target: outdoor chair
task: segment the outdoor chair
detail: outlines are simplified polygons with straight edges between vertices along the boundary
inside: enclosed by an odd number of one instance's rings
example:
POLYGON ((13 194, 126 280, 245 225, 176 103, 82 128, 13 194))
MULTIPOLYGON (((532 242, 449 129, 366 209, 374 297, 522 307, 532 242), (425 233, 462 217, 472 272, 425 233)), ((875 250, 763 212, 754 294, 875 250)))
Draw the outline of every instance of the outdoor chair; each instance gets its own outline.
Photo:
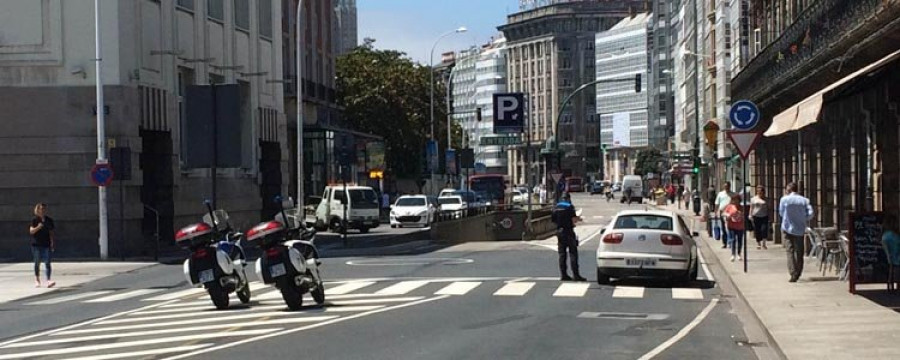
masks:
POLYGON ((840 235, 839 243, 841 251, 843 254, 843 258, 844 260, 841 269, 839 277, 840 280, 847 280, 849 275, 849 266, 850 262, 849 251, 849 240, 846 235, 840 235))
POLYGON ((882 247, 885 253, 887 259, 888 265, 888 272, 887 289, 890 291, 896 291, 897 289, 898 282, 900 282, 900 278, 896 272, 900 272, 900 264, 896 264, 892 262, 892 257, 889 249, 886 242, 882 238, 882 247))
POLYGON ((818 258, 818 254, 821 249, 821 235, 815 230, 809 227, 807 227, 805 232, 810 242, 810 247, 807 252, 807 257, 814 257, 818 258))

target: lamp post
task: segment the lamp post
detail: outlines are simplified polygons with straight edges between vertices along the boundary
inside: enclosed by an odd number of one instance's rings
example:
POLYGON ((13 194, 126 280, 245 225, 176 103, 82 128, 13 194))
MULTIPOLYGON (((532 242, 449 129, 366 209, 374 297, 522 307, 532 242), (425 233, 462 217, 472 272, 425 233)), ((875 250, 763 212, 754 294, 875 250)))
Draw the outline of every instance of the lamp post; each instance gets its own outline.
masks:
MULTIPOLYGON (((430 82, 429 86, 430 90, 430 133, 429 140, 436 140, 434 133, 434 60, 433 62, 434 51, 439 41, 445 37, 455 33, 462 33, 468 31, 464 26, 443 34, 436 39, 432 47, 429 58, 430 64, 430 82)), ((435 171, 433 163, 430 170, 430 193, 434 193, 435 171)))
MULTIPOLYGON (((96 85, 97 145, 97 163, 106 163, 107 161, 105 138, 105 123, 104 92, 101 74, 101 64, 102 58, 101 43, 100 0, 94 0, 95 14, 95 67, 96 85)), ((108 223, 107 192, 105 186, 98 186, 99 218, 99 244, 100 258, 106 260, 108 256, 108 223)))
POLYGON ((304 145, 303 114, 303 109, 302 68, 302 46, 301 42, 302 36, 301 15, 302 17, 303 0, 298 0, 296 15, 296 66, 297 70, 296 81, 296 90, 297 114, 296 118, 297 134, 297 178, 298 216, 302 217, 302 222, 305 226, 306 217, 305 210, 304 181, 304 168, 303 149, 304 145))

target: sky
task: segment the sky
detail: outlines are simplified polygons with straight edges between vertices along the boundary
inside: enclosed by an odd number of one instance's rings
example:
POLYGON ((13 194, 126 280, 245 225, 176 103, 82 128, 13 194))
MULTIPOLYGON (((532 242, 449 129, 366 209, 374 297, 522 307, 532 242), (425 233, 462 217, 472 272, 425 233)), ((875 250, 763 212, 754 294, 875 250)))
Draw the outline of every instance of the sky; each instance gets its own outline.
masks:
POLYGON ((466 49, 475 45, 480 46, 499 34, 496 27, 505 23, 507 14, 518 11, 518 0, 357 0, 358 28, 358 38, 360 43, 367 37, 376 39, 374 46, 379 49, 399 50, 406 53, 412 59, 423 64, 428 64, 429 53, 436 40, 443 34, 463 26, 469 29, 464 33, 448 35, 439 41, 434 52, 434 63, 440 63, 440 53, 466 49))

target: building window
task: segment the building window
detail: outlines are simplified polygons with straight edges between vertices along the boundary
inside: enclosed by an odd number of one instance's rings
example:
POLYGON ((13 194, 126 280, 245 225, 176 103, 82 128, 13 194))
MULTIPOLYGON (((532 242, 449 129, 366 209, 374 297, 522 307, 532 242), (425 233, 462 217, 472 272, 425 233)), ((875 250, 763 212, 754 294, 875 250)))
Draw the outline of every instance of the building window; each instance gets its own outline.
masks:
POLYGON ((259 24, 259 30, 260 36, 271 38, 273 33, 272 28, 272 4, 271 0, 258 0, 259 6, 258 10, 259 18, 258 20, 259 24))
POLYGON ((208 81, 210 85, 215 85, 224 84, 225 80, 224 76, 216 74, 210 73, 209 75, 209 79, 208 81))
POLYGON ((224 21, 224 5, 223 0, 207 0, 207 8, 208 18, 219 21, 224 21))
POLYGON ((184 9, 190 10, 194 10, 195 6, 194 5, 194 0, 177 0, 177 6, 184 9))
POLYGON ((234 0, 234 19, 236 28, 247 31, 249 31, 250 27, 250 19, 249 4, 249 0, 234 0))

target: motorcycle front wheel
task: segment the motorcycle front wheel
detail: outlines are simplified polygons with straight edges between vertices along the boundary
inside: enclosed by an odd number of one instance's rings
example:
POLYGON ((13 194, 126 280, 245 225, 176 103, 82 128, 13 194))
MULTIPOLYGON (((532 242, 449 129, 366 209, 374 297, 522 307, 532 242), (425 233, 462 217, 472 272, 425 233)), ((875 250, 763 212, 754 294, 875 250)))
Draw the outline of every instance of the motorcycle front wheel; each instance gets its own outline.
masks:
POLYGON ((289 309, 294 310, 300 310, 302 307, 302 294, 299 290, 296 284, 293 283, 292 279, 285 278, 280 280, 279 287, 283 298, 285 302, 289 309))
MULTIPOLYGON (((242 304, 247 304, 250 302, 251 298, 251 292, 247 280, 244 280, 243 286, 241 290, 237 292, 237 295, 242 304)), ((246 279, 246 274, 244 274, 244 279, 246 279)))
POLYGON ((229 296, 227 292, 216 280, 208 284, 207 290, 213 303, 217 309, 224 309, 228 308, 229 304, 229 296))

